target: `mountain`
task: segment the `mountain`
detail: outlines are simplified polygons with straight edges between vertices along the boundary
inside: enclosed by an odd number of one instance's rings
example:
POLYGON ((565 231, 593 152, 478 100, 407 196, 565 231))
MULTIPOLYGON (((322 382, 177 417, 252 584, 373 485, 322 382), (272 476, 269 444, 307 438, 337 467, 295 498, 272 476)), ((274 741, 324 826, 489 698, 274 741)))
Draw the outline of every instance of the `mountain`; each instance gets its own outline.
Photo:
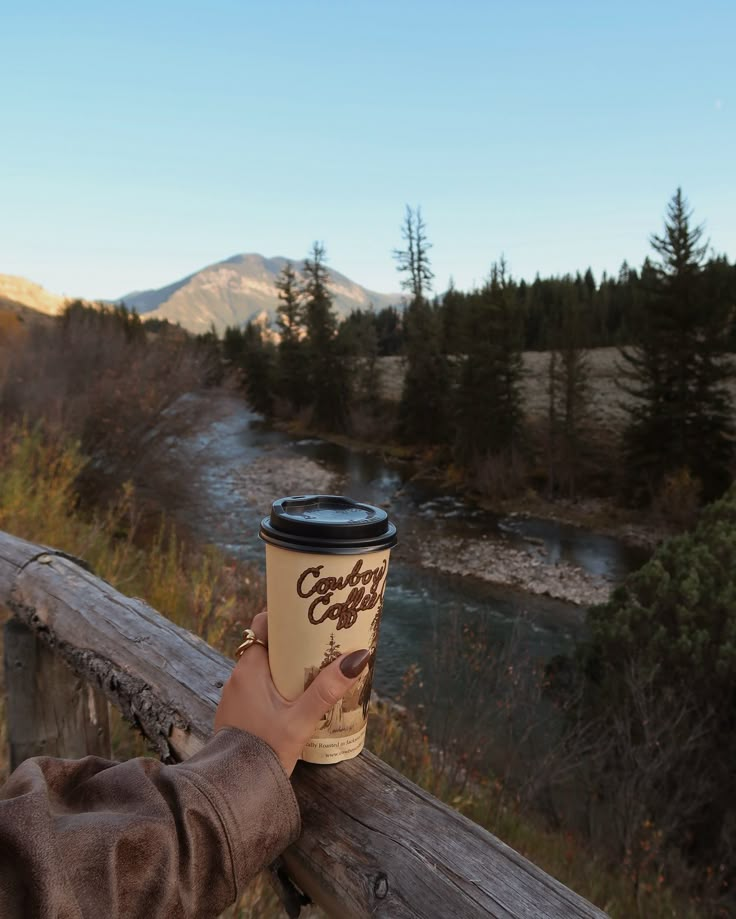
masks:
POLYGON ((0 294, 0 337, 3 330, 10 328, 26 328, 49 327, 55 320, 47 314, 8 298, 0 294))
MULTIPOLYGON (((252 320, 273 319, 279 303, 275 281, 284 265, 290 261, 298 272, 303 260, 289 260, 282 257, 266 258, 258 254, 241 254, 207 267, 161 289, 131 292, 120 300, 148 318, 164 319, 180 324, 193 333, 207 332, 213 324, 220 335, 227 326, 240 325, 252 320)), ((381 294, 364 288, 338 272, 330 269, 330 288, 337 312, 343 316, 359 308, 380 308, 400 303, 401 294, 381 294)))
POLYGON ((15 304, 24 306, 48 315, 56 315, 61 312, 66 302, 67 298, 49 292, 39 285, 24 278, 10 275, 0 274, 0 297, 15 304))

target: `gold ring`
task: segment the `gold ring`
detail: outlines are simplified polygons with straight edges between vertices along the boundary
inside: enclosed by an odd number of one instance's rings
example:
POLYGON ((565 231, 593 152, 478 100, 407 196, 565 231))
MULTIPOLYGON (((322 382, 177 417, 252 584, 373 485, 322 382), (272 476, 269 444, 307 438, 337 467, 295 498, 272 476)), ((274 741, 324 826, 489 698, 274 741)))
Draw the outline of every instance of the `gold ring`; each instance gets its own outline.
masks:
POLYGON ((249 628, 245 628, 242 636, 244 640, 237 649, 235 653, 235 658, 239 659, 242 655, 251 645, 256 644, 260 645, 265 648, 267 648, 267 644, 256 636, 255 632, 249 628))

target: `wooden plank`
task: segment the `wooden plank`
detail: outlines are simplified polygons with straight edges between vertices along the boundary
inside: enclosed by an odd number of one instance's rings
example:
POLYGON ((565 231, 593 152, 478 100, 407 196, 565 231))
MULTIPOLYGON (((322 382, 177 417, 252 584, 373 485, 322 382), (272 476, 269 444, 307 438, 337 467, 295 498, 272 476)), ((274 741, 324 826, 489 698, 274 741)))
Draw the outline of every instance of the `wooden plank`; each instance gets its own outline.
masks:
MULTIPOLYGON (((343 917, 496 917, 500 919, 547 919, 606 916, 481 828, 418 788, 366 751, 359 758, 333 766, 298 765, 293 779, 303 818, 303 834, 284 855, 293 880, 332 915, 343 917)), ((8 545, 14 538, 0 532, 0 603, 6 604, 81 675, 95 684, 136 723, 169 759, 187 758, 207 740, 222 685, 234 664, 139 601, 128 598, 67 559, 8 545)))
POLYGON ((0 530, 0 598, 11 589, 19 571, 34 557, 48 550, 46 548, 9 535, 0 530))
POLYGON ((77 675, 41 641, 29 627, 15 619, 10 619, 4 627, 4 657, 7 699, 6 712, 11 770, 31 756, 46 755, 77 758, 89 754, 110 757, 110 735, 107 702, 101 694, 77 675))
POLYGON ((5 550, 9 536, 0 534, 0 592, 0 603, 4 603, 80 675, 102 691, 135 724, 154 742, 164 759, 170 760, 191 755, 211 732, 214 711, 223 685, 234 665, 200 639, 154 611, 141 600, 125 597, 105 582, 63 556, 44 552, 11 553, 5 550), (15 566, 15 580, 8 569, 15 566))
POLYGON ((299 765, 297 782, 305 827, 299 846, 288 851, 284 858, 291 875, 300 886, 312 875, 320 874, 321 902, 331 905, 331 915, 352 916, 421 917, 431 915, 487 916, 522 919, 601 916, 605 915, 480 827, 437 800, 366 751, 360 757, 335 767, 299 765), (319 871, 326 858, 331 866, 329 873, 319 871))

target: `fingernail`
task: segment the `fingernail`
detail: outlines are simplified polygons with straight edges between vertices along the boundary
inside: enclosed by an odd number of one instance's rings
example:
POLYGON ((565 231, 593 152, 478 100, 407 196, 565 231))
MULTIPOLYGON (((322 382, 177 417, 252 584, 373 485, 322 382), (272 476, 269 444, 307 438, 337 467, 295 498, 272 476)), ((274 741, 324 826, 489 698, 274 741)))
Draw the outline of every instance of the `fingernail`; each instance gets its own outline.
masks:
POLYGON ((348 678, 355 678, 363 671, 371 656, 371 649, 361 649, 353 652, 343 657, 340 663, 340 668, 344 676, 348 678))

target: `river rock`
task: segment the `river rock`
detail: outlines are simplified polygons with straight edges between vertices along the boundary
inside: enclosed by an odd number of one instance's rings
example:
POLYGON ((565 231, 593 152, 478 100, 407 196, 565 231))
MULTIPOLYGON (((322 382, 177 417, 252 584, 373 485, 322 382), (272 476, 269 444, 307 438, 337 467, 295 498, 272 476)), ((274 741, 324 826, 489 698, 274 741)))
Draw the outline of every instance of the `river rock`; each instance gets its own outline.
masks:
POLYGON ((457 537, 441 537, 425 544, 419 549, 418 560, 423 567, 434 568, 447 573, 475 577, 488 582, 506 585, 583 606, 606 602, 614 585, 604 579, 594 576, 575 566, 565 563, 549 564, 536 552, 516 549, 497 540, 465 539, 457 537))
POLYGON ((305 457, 289 455, 278 450, 262 455, 252 462, 237 469, 234 474, 235 485, 246 501, 260 513, 264 515, 270 511, 272 502, 275 498, 290 495, 319 494, 333 494, 339 492, 341 477, 326 469, 317 462, 305 457))

